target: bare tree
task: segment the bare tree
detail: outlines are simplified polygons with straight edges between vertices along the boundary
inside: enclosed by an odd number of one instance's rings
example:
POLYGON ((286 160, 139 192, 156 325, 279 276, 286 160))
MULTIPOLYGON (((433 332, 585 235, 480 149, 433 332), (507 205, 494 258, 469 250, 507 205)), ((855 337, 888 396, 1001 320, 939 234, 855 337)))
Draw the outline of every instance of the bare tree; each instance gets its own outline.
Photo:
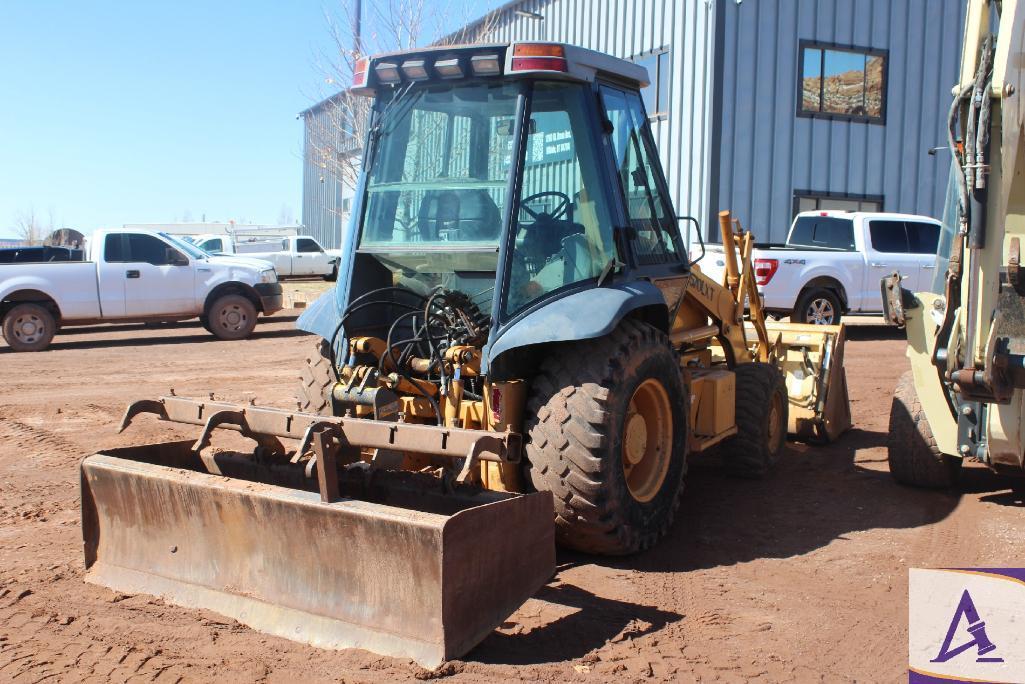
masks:
POLYGON ((45 236, 44 232, 45 228, 36 215, 34 207, 30 207, 27 211, 23 211, 18 213, 15 219, 15 231, 19 238, 30 245, 36 245, 42 243, 45 236))
POLYGON ((362 3, 358 0, 338 0, 335 11, 325 13, 333 49, 330 54, 321 56, 319 68, 325 74, 325 84, 336 93, 322 102, 317 112, 307 119, 308 135, 305 154, 313 158, 322 170, 322 182, 330 178, 337 179, 347 186, 354 187, 360 171, 362 145, 366 135, 371 102, 369 98, 351 95, 346 89, 352 83, 356 64, 363 56, 414 48, 430 41, 437 45, 476 44, 487 41, 497 27, 502 12, 494 11, 467 26, 466 21, 475 4, 462 0, 378 0, 362 3), (354 10, 361 4, 370 11, 360 22, 353 22, 354 10), (453 25, 463 27, 453 31, 453 25))
POLYGON ((279 211, 277 222, 279 226, 295 225, 295 215, 291 206, 286 203, 283 203, 279 211))

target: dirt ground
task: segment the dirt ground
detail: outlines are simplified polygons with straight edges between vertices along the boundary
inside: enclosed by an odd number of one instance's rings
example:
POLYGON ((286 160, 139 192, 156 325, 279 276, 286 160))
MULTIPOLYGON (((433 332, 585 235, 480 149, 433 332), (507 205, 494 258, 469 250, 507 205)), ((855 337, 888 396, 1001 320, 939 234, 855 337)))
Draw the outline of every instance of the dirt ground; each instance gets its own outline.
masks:
POLYGON ((846 361, 856 428, 827 449, 791 444, 778 471, 766 481, 737 481, 725 477, 715 462, 695 460, 676 526, 655 550, 627 560, 606 560, 560 552, 558 576, 464 659, 430 674, 408 662, 357 651, 329 652, 264 635, 212 613, 178 608, 146 595, 127 596, 84 583, 78 497, 78 459, 99 447, 196 435, 144 420, 120 437, 114 429, 128 400, 177 390, 179 395, 245 400, 291 408, 295 374, 312 343, 286 313, 260 323, 252 340, 216 342, 196 323, 147 328, 138 325, 85 329, 61 334, 47 353, 16 354, 0 349, 0 681, 310 681, 380 682, 439 676, 470 682, 501 679, 544 681, 893 681, 906 675, 907 568, 1020 565, 1025 515, 1005 483, 983 469, 971 468, 959 494, 914 491, 894 484, 887 471, 885 445, 891 392, 907 364, 902 339, 884 327, 851 328, 846 361))

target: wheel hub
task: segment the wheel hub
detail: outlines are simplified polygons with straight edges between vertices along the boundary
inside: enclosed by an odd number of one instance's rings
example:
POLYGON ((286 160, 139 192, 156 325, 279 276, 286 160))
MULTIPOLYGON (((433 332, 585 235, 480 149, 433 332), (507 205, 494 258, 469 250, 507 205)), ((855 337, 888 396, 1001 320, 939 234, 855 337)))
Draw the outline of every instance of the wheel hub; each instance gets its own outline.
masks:
POLYGON ((17 337, 27 343, 34 342, 41 334, 43 330, 42 322, 34 316, 22 316, 15 320, 14 330, 17 337))
POLYGON ((628 417, 626 425, 626 436, 624 442, 624 457, 629 464, 634 466, 641 462, 644 457, 647 446, 648 438, 647 429, 644 418, 635 413, 628 417))
POLYGON ((829 325, 833 323, 835 313, 833 305, 829 300, 820 298, 811 301, 807 311, 807 318, 810 323, 821 325, 829 325))
POLYGON ((225 325, 232 328, 237 328, 244 320, 243 314, 237 309, 234 308, 223 311, 221 317, 225 325))
POLYGON ((650 377, 638 386, 630 400, 623 425, 622 462, 627 486, 634 499, 642 503, 651 501, 660 491, 668 471, 672 454, 673 433, 672 410, 667 392, 661 382, 650 377))

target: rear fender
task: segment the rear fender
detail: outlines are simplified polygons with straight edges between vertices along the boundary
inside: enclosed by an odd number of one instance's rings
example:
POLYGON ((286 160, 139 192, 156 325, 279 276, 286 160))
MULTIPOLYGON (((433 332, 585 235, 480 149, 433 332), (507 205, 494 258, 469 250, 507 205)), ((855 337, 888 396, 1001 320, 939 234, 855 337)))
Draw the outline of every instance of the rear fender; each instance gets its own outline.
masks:
POLYGON ((629 314, 636 312, 665 332, 668 328, 668 312, 662 292, 649 281, 636 281, 631 283, 606 287, 597 287, 574 293, 548 303, 502 330, 485 351, 482 367, 484 373, 503 353, 533 345, 598 338, 608 334, 629 314))

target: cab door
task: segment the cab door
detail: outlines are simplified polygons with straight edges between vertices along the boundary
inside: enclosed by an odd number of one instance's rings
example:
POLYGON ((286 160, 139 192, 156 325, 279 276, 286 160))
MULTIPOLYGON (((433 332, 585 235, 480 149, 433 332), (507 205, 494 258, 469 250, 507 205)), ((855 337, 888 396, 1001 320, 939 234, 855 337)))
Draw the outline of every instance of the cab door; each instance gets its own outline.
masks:
POLYGON ((938 247, 940 230, 940 224, 936 222, 918 221, 907 220, 905 224, 908 236, 909 251, 916 259, 918 263, 917 283, 914 292, 923 292, 931 290, 936 271, 936 255, 938 247))
POLYGON ((195 294, 195 266, 188 257, 175 247, 154 235, 139 233, 129 233, 125 235, 126 261, 122 263, 125 286, 125 316, 130 317, 142 317, 172 315, 196 315, 198 311, 195 294))
POLYGON ((293 255, 294 275, 320 275, 330 272, 327 263, 329 257, 314 239, 306 237, 295 238, 295 251, 293 255))
POLYGON ((865 247, 865 257, 867 264, 865 271, 865 283, 866 297, 862 307, 864 311, 882 311, 882 304, 879 285, 882 278, 896 271, 908 278, 908 284, 917 286, 920 276, 920 256, 911 253, 904 220, 896 219, 869 219, 868 243, 865 247))

